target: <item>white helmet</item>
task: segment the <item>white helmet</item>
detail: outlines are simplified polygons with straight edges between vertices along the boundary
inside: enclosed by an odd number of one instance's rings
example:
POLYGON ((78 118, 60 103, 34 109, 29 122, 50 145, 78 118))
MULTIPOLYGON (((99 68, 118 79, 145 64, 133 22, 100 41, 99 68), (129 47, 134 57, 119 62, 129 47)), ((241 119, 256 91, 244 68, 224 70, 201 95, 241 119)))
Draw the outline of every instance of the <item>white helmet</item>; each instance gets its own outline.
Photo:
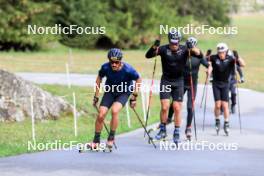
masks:
POLYGON ((196 46, 198 42, 196 38, 194 37, 190 37, 186 40, 190 42, 194 45, 195 46, 196 46))
POLYGON ((220 43, 218 44, 217 45, 217 52, 224 52, 228 51, 228 47, 226 43, 220 43))

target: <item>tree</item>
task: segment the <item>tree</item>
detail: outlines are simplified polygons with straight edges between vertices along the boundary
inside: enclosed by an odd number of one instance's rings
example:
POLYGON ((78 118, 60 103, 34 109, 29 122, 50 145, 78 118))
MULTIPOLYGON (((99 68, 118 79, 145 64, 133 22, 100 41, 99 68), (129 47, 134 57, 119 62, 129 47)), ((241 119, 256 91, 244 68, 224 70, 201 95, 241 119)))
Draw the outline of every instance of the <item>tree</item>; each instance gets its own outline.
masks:
POLYGON ((28 49, 32 50, 40 48, 50 41, 58 41, 63 44, 71 47, 84 48, 105 47, 138 48, 152 41, 159 34, 159 25, 182 26, 193 21, 201 23, 206 23, 213 26, 227 25, 229 22, 228 14, 230 5, 227 0, 202 0, 198 1, 194 0, 179 0, 175 1, 167 0, 159 1, 161 0, 100 0, 96 1, 92 0, 10 0, 6 1, 0 0, 0 16, 1 14, 0 23, 1 27, 0 34, 0 49, 7 49, 24 50, 28 49), (27 25, 34 24, 40 26, 53 26, 58 23, 63 27, 67 27, 74 25, 84 28, 87 27, 93 27, 97 28, 104 27, 106 32, 102 34, 78 34, 75 32, 71 34, 53 35, 27 35, 27 25))
POLYGON ((46 43, 47 41, 54 40, 50 36, 36 35, 28 35, 27 30, 27 26, 31 24, 42 25, 47 26, 45 25, 51 24, 52 19, 52 15, 55 10, 51 3, 43 2, 41 0, 37 1, 29 0, 8 0, 6 1, 0 1, 0 24, 1 28, 0 33, 0 50, 8 50, 12 49, 17 50, 32 50, 40 48, 42 44, 46 43))

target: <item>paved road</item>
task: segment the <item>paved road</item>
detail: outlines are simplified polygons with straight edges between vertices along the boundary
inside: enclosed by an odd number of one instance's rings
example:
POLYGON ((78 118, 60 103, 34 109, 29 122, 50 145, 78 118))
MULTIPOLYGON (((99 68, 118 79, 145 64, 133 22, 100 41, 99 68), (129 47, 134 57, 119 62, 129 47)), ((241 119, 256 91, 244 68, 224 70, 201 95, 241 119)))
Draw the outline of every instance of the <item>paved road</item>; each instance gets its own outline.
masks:
MULTIPOLYGON (((220 150, 211 150, 205 146, 205 150, 191 150, 187 151, 182 149, 175 151, 172 144, 171 150, 160 150, 159 145, 156 150, 143 139, 143 133, 142 129, 118 136, 116 140, 119 149, 111 153, 85 153, 79 154, 77 150, 65 151, 51 151, 29 154, 25 154, 17 156, 4 158, 0 158, 0 175, 4 176, 8 175, 12 176, 17 175, 67 175, 71 176, 90 175, 96 176, 105 175, 131 175, 135 176, 152 175, 193 175, 218 176, 233 175, 242 176, 240 175, 250 176, 257 175, 262 176, 264 172, 264 127, 263 129, 264 120, 263 116, 264 110, 263 100, 264 94, 257 92, 244 89, 240 91, 241 108, 243 129, 240 135, 237 114, 231 117, 231 133, 229 137, 223 136, 223 129, 220 133, 220 136, 216 136, 213 127, 213 115, 212 110, 213 102, 211 89, 209 89, 208 110, 206 120, 205 131, 201 131, 202 121, 202 110, 196 104, 196 113, 198 133, 198 140, 196 144, 204 142, 212 147, 222 144, 228 149, 232 145, 238 149, 234 151, 220 150)), ((202 90, 200 86, 197 101, 200 102, 202 90)), ((170 125, 168 131, 171 135, 174 126, 170 125)), ((184 138, 183 134, 184 130, 182 128, 182 138, 184 138)), ((184 118, 186 114, 184 110, 183 114, 184 118)))

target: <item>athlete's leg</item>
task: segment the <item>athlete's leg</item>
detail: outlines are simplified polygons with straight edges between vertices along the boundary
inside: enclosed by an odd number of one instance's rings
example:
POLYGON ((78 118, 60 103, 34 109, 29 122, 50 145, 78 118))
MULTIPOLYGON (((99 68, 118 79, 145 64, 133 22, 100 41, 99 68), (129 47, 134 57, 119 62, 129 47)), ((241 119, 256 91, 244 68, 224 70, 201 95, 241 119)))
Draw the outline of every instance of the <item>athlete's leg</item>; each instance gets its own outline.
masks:
POLYGON ((225 85, 222 89, 221 87, 221 104, 223 108, 224 112, 224 115, 225 121, 228 121, 229 117, 229 108, 228 104, 229 100, 229 88, 227 84, 226 87, 225 85))
POLYGON ((114 97, 112 93, 108 92, 105 92, 101 101, 98 114, 96 119, 95 126, 95 131, 94 140, 92 140, 96 143, 99 143, 100 141, 100 136, 103 126, 105 117, 109 109, 112 105, 114 101, 114 97))
POLYGON ((167 121, 168 124, 171 123, 173 116, 174 112, 173 107, 173 103, 171 103, 169 109, 167 121))
POLYGON ((165 123, 166 125, 167 120, 168 112, 170 105, 170 100, 168 99, 162 99, 160 100, 161 104, 160 119, 161 123, 165 123))
POLYGON ((215 118, 218 119, 219 119, 219 118, 221 111, 221 93, 220 88, 217 86, 218 85, 213 83, 213 93, 215 102, 215 106, 214 110, 215 118))

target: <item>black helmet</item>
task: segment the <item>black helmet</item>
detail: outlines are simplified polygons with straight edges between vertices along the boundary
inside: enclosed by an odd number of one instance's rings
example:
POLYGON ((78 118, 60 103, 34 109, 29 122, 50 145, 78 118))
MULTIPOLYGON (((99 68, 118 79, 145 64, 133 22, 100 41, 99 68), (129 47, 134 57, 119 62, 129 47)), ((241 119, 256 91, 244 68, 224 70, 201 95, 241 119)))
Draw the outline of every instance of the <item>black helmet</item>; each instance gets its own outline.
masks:
POLYGON ((170 30, 169 34, 168 32, 168 37, 169 43, 176 44, 178 44, 180 41, 182 36, 181 35, 180 31, 177 31, 176 29, 174 30, 170 30))
POLYGON ((118 61, 121 61, 123 56, 122 57, 122 53, 120 49, 116 48, 111 48, 108 53, 108 59, 111 60, 116 61, 114 60, 118 61))

